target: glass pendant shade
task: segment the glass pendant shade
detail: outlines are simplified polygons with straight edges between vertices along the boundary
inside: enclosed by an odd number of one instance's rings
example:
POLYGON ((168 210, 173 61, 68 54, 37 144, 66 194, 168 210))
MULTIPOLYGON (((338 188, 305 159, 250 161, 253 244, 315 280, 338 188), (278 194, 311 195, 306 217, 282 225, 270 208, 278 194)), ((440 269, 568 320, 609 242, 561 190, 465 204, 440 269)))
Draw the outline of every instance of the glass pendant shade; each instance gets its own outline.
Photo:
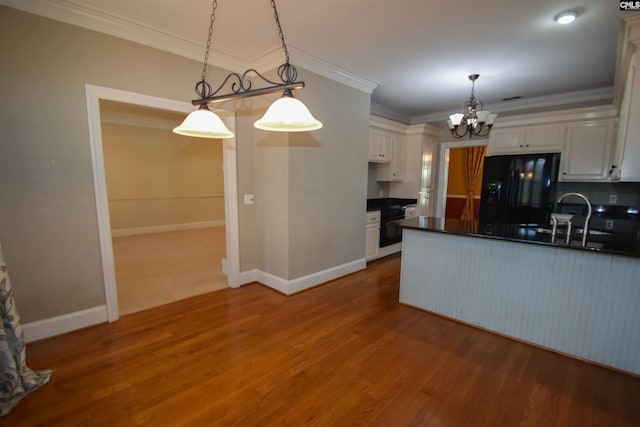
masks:
POLYGON ((232 138, 235 136, 225 125, 218 115, 209 110, 206 104, 202 104, 199 109, 190 113, 180 125, 172 130, 174 133, 186 136, 208 138, 214 138, 221 139, 232 138))
POLYGON ((487 122, 490 112, 488 111, 486 111, 482 110, 484 111, 479 111, 476 113, 478 122, 483 124, 487 122))
POLYGON ((260 129, 269 131, 290 132, 296 132, 309 131, 319 129, 323 126, 321 122, 314 118, 306 106, 299 100, 295 98, 289 93, 291 91, 285 91, 284 96, 273 102, 261 119, 254 123, 254 127, 260 129))
POLYGON ((461 125, 460 124, 461 122, 464 117, 465 116, 461 113, 454 113, 456 114, 451 114, 449 120, 450 120, 452 125, 455 126, 461 125))

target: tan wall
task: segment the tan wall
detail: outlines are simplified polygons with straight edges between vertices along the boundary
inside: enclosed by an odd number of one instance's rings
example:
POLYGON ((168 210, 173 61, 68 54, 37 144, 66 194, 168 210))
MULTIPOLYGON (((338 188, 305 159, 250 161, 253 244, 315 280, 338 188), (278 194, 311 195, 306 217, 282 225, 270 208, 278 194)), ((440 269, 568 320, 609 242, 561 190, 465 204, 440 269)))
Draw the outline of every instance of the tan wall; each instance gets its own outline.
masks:
MULTIPOLYGON (((239 155, 251 151, 252 163, 253 185, 249 190, 255 195, 255 204, 239 214, 247 216, 240 233, 242 254, 255 256, 255 268, 284 279, 290 280, 364 258, 367 179, 370 95, 324 78, 306 70, 300 69, 300 79, 305 81, 306 89, 294 93, 324 125, 322 129, 311 132, 295 133, 271 133, 253 128, 252 124, 276 97, 262 97, 257 100, 258 107, 255 111, 239 110, 237 121, 240 126, 251 128, 254 144, 238 144, 239 155), (255 233, 250 243, 246 233, 255 233)), ((240 198, 245 191, 243 178, 239 184, 240 198)))
MULTIPOLYGON (((0 237, 11 272, 16 301, 23 322, 31 322, 104 305, 105 299, 93 182, 85 87, 90 84, 177 100, 187 101, 193 98, 193 84, 200 76, 201 63, 113 37, 0 6, 0 51, 4 52, 0 71, 0 91, 3 95, 0 114, 0 125, 3 130, 0 157, 0 181, 2 185, 0 219, 0 237)), ((218 80, 227 73, 211 67, 209 77, 218 80)), ((239 175, 244 167, 239 160, 239 175)))
POLYGON ((113 230, 141 227, 147 227, 219 220, 224 221, 224 198, 221 141, 185 137, 174 134, 168 129, 162 129, 111 123, 103 121, 102 126, 103 148, 111 225, 113 230))
POLYGON ((290 227, 290 280, 335 266, 364 258, 369 129, 370 119, 370 95, 305 71, 302 76, 308 84, 298 97, 306 103, 316 118, 324 123, 324 127, 312 133, 290 133, 289 167, 290 227))
MULTIPOLYGON (((105 305, 84 85, 90 84, 188 102, 193 98, 193 85, 200 76, 201 63, 127 41, 0 6, 0 51, 4 52, 0 71, 0 91, 3 95, 0 116, 3 138, 0 147, 0 180, 1 184, 0 235, 22 321, 31 322, 105 305)), ((299 95, 326 127, 310 136, 287 136, 284 146, 264 146, 264 134, 251 126, 269 102, 265 96, 225 104, 224 108, 236 112, 238 195, 253 193, 257 196, 255 205, 239 205, 241 271, 257 268, 284 278, 294 278, 364 257, 364 216, 366 197, 369 95, 299 69, 308 86, 299 95), (301 146, 308 137, 320 144, 319 148, 301 146)), ((226 72, 211 66, 207 78, 219 82, 226 72)))

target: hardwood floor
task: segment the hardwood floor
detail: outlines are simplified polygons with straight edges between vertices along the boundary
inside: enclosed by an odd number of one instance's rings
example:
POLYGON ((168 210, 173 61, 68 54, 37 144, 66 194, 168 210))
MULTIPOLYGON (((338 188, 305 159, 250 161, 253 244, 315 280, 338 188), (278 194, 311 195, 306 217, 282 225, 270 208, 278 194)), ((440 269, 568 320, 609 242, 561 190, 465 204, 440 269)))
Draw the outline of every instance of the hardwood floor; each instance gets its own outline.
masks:
POLYGON ((119 310, 120 315, 129 314, 227 287, 227 277, 222 273, 221 262, 226 253, 225 226, 219 226, 112 238, 115 265, 119 310))
POLYGON ((51 382, 25 398, 8 416, 0 419, 1 426, 263 426, 267 425, 312 426, 378 425, 383 426, 590 426, 637 426, 640 422, 640 379, 572 359, 416 310, 399 304, 399 256, 394 256, 371 263, 367 269, 289 298, 258 284, 218 291, 126 316, 116 323, 100 325, 27 345, 27 360, 31 369, 53 369, 51 382))

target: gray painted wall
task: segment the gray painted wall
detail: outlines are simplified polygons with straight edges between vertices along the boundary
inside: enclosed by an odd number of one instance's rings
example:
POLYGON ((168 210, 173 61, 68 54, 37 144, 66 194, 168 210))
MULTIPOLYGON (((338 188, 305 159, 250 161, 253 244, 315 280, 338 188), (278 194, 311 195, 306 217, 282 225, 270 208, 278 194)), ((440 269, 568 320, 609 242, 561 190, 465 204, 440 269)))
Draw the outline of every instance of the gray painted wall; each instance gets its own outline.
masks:
MULTIPOLYGON (((131 42, 0 6, 0 48, 4 55, 0 69, 0 90, 3 100, 0 121, 4 133, 0 150, 0 235, 22 321, 31 322, 103 305, 104 297, 85 99, 85 83, 177 100, 192 100, 194 83, 200 76, 200 63, 131 42)), ((288 280, 364 257, 364 216, 367 187, 367 149, 370 102, 369 95, 300 69, 307 86, 299 95, 325 127, 309 135, 269 135, 251 126, 268 105, 269 99, 255 98, 227 104, 223 108, 236 111, 236 120, 239 196, 250 192, 257 198, 254 206, 239 205, 241 271, 258 268, 288 280)), ((218 82, 227 72, 212 67, 207 78, 218 82)))

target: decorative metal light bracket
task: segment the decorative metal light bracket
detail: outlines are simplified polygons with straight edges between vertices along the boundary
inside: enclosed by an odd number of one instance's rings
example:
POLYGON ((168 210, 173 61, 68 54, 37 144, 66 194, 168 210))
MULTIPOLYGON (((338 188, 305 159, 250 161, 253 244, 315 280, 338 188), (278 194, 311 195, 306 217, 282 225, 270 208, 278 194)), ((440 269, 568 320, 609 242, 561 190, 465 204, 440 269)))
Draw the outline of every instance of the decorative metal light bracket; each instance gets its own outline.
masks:
POLYGON ((279 67, 277 72, 281 82, 277 82, 270 80, 254 69, 250 69, 241 74, 233 72, 228 75, 217 89, 213 90, 212 86, 206 81, 206 72, 217 6, 217 0, 213 0, 209 29, 201 80, 195 85, 195 92, 200 98, 192 101, 194 106, 223 102, 236 99, 273 93, 284 90, 286 95, 291 95, 291 91, 304 88, 304 82, 297 80, 298 73, 296 68, 290 64, 289 54, 280 22, 275 0, 270 0, 277 26, 283 52, 285 56, 285 62, 279 67), (254 74, 271 87, 254 88, 249 76, 254 74), (230 93, 218 95, 227 85, 230 85, 230 93))
POLYGON ((297 80, 297 71, 294 66, 287 62, 279 66, 278 70, 278 74, 283 83, 280 83, 270 80, 254 69, 250 69, 241 74, 233 72, 226 76, 224 80, 217 89, 213 90, 212 86, 204 79, 198 82, 195 87, 195 92, 201 98, 192 100, 192 104, 196 106, 204 104, 210 104, 228 101, 241 98, 263 95, 283 91, 289 91, 303 89, 306 83, 297 80), (253 89, 253 82, 249 79, 253 74, 266 83, 272 86, 257 88, 253 89), (218 95, 224 88, 230 86, 230 93, 218 95))

